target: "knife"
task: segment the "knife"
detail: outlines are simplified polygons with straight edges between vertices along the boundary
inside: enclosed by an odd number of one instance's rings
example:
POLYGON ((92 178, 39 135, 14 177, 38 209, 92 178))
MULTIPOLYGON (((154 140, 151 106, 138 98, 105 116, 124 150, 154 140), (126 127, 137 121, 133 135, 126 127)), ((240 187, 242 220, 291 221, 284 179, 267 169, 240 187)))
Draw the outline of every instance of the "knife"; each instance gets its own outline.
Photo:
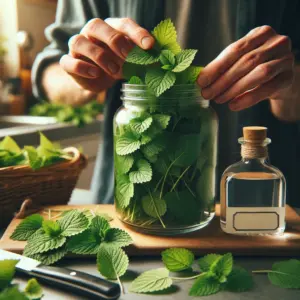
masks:
POLYGON ((54 267, 43 265, 38 261, 27 257, 0 249, 0 260, 11 259, 19 260, 16 266, 17 271, 34 277, 42 281, 50 283, 54 286, 65 288, 75 293, 79 293, 88 297, 91 297, 103 300, 114 300, 119 298, 121 293, 119 285, 95 276, 89 275, 89 274, 66 268, 54 267))

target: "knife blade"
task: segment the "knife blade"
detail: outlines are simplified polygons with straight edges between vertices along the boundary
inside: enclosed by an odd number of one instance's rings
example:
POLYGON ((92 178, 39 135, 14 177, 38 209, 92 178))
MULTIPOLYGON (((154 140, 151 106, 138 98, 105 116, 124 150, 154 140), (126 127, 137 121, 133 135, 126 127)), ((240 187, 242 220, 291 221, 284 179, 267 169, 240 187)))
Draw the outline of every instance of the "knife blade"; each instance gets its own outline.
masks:
POLYGON ((11 259, 20 260, 16 265, 17 271, 39 279, 39 281, 44 281, 51 284, 51 285, 66 289, 75 293, 79 293, 88 297, 107 300, 114 300, 119 298, 121 293, 119 285, 98 277, 84 273, 79 271, 66 268, 46 266, 42 264, 38 261, 21 255, 0 249, 0 260, 11 259))

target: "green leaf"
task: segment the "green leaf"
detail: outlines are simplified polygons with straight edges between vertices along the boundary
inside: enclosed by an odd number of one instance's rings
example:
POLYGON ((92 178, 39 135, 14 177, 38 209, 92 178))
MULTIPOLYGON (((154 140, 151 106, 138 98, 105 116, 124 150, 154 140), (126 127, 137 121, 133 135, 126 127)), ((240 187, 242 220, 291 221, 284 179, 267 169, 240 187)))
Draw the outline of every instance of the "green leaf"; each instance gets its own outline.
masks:
POLYGON ((125 174, 129 172, 133 165, 134 161, 134 159, 132 155, 126 155, 124 156, 116 155, 115 162, 116 160, 117 170, 120 174, 125 174))
POLYGON ((152 141, 145 145, 141 147, 141 150, 147 159, 151 160, 151 158, 155 156, 161 152, 165 147, 166 146, 165 143, 162 138, 156 138, 152 140, 152 141))
POLYGON ((62 233, 61 234, 68 237, 74 235, 78 234, 82 232, 86 229, 88 228, 89 222, 88 218, 81 212, 77 210, 72 210, 67 213, 58 221, 61 228, 62 233))
POLYGON ((27 217, 23 220, 21 222, 16 228, 12 235, 9 237, 14 240, 25 241, 31 236, 39 229, 42 227, 43 218, 41 215, 37 214, 33 214, 33 215, 27 217))
POLYGON ((48 220, 44 220, 42 224, 42 227, 46 234, 48 234, 50 236, 54 237, 58 236, 61 232, 61 229, 59 223, 55 221, 48 220))
POLYGON ((70 239, 67 244, 67 249, 73 253, 80 254, 97 254, 99 250, 101 240, 98 232, 97 236, 92 230, 87 230, 83 232, 70 238, 70 239))
POLYGON ((65 243, 66 241, 66 237, 62 236, 52 237, 42 232, 37 232, 29 238, 27 243, 24 249, 24 255, 27 256, 39 253, 42 253, 62 247, 65 243))
POLYGON ((213 276, 221 283, 225 282, 227 278, 227 276, 231 273, 233 266, 233 258, 231 253, 226 253, 214 262, 211 267, 209 273, 213 276))
POLYGON ((12 280, 15 274, 15 268, 16 264, 20 261, 16 260, 0 260, 0 291, 9 285, 9 284, 12 280))
POLYGON ((128 82, 128 84, 143 84, 143 81, 137 76, 132 76, 128 82))
POLYGON ((43 292, 42 288, 39 284, 37 280, 34 278, 33 278, 28 281, 26 286, 24 292, 27 297, 27 298, 32 299, 38 299, 42 298, 43 294, 43 292))
POLYGON ((118 228, 111 228, 107 230, 104 239, 104 243, 109 245, 110 246, 121 247, 125 247, 133 243, 133 241, 129 234, 125 231, 118 228))
POLYGON ((157 192, 156 192, 152 194, 150 193, 142 198, 142 207, 146 214, 154 218, 158 218, 162 216, 166 213, 167 209, 166 203, 164 199, 160 199, 159 193, 157 192))
POLYGON ((152 115, 154 125, 158 127, 162 130, 166 129, 167 128, 171 118, 171 116, 163 114, 154 114, 156 115, 152 115))
POLYGON ((150 50, 146 51, 142 49, 137 46, 135 46, 129 53, 127 57, 126 58, 126 62, 142 65, 147 65, 152 64, 158 61, 159 57, 159 56, 152 51, 150 50))
POLYGON ((7 150, 12 153, 18 154, 21 153, 21 150, 17 143, 9 136, 6 136, 0 143, 0 149, 3 150, 7 150))
POLYGON ((63 258, 67 253, 68 252, 67 247, 64 246, 57 249, 52 250, 44 253, 40 253, 28 255, 28 257, 40 261, 42 264, 47 265, 51 265, 57 262, 63 258))
POLYGON ((167 204, 168 209, 173 216, 174 217, 179 221, 185 224, 188 224, 196 221, 199 220, 200 213, 198 205, 195 198, 191 193, 189 190, 185 190, 178 192, 176 191, 170 192, 165 195, 165 199, 167 204))
POLYGON ((176 79, 176 82, 179 84, 190 84, 195 83, 200 73, 204 67, 196 66, 190 66, 182 72, 179 73, 176 79))
POLYGON ((176 55, 180 53, 182 50, 180 46, 177 42, 176 40, 175 42, 173 42, 169 43, 164 46, 163 45, 163 49, 165 49, 169 50, 174 54, 176 55))
POLYGON ((189 292, 190 297, 191 296, 206 296, 214 294, 220 291, 220 284, 217 280, 210 276, 206 273, 203 273, 196 279, 192 287, 189 292))
POLYGON ((169 65, 173 66, 175 63, 175 55, 171 52, 173 51, 167 50, 162 50, 159 58, 161 63, 164 65, 169 65))
POLYGON ((130 132, 126 132, 125 134, 120 137, 117 138, 116 145, 116 153, 119 155, 125 155, 130 154, 134 152, 138 149, 140 148, 140 141, 139 141, 137 136, 130 132))
POLYGON ((198 263, 202 272, 208 272, 213 264, 214 263, 221 258, 222 255, 216 254, 208 254, 198 260, 198 263))
POLYGON ((43 159, 40 157, 39 156, 37 150, 32 146, 25 146, 24 148, 26 152, 30 167, 34 170, 36 170, 42 167, 43 165, 43 159))
POLYGON ((170 18, 165 20, 161 21, 154 29, 152 33, 154 36, 159 45, 162 47, 171 43, 177 42, 176 41, 177 39, 177 35, 175 27, 170 18))
POLYGON ((173 68, 173 66, 171 65, 163 65, 161 68, 165 70, 171 71, 173 68))
POLYGON ((253 285, 254 285, 253 278, 246 270, 240 267, 234 267, 232 271, 227 278, 227 280, 225 284, 225 289, 232 292, 243 292, 252 289, 253 285))
POLYGON ((139 159, 134 166, 132 171, 129 174, 129 178, 132 183, 142 183, 150 181, 152 177, 152 169, 150 165, 146 160, 142 159, 139 159))
POLYGON ((116 247, 112 247, 105 245, 101 245, 100 249, 97 256, 97 264, 99 272, 105 277, 109 279, 116 279, 125 274, 129 264, 129 261, 127 256, 124 251, 120 248, 116 247))
POLYGON ((176 72, 181 72, 188 68, 190 66, 194 59, 197 52, 197 50, 189 49, 185 49, 187 50, 183 50, 178 54, 176 56, 176 65, 174 69, 171 71, 176 72))
POLYGON ((110 225, 108 221, 108 220, 103 217, 99 216, 95 216, 92 221, 91 224, 91 229, 99 233, 100 233, 101 238, 102 236, 103 238, 106 232, 106 231, 110 229, 110 225))
POLYGON ((130 126, 134 133, 140 134, 142 133, 149 128, 152 123, 153 120, 151 116, 147 114, 146 115, 136 118, 132 119, 130 122, 130 126))
POLYGON ((0 294, 0 300, 28 300, 28 298, 23 294, 25 293, 20 292, 17 285, 13 285, 13 286, 7 288, 1 293, 0 294))
POLYGON ((194 254, 190 251, 188 249, 180 248, 169 248, 161 253, 163 262, 168 269, 169 270, 173 272, 176 272, 188 269, 191 267, 194 261, 194 254))
POLYGON ((169 276, 169 271, 165 268, 158 268, 160 269, 156 269, 144 272, 133 281, 130 287, 130 291, 132 292, 139 293, 146 293, 158 291, 163 290, 171 286, 172 284, 172 280, 169 276))
POLYGON ((273 270, 268 272, 268 277, 272 284, 273 284, 282 288, 292 288, 299 289, 300 287, 300 261, 295 259, 289 259, 291 260, 278 262, 273 264, 272 269, 273 270))
POLYGON ((122 208, 126 208, 129 205, 130 201, 134 194, 134 185, 129 178, 129 176, 125 175, 121 175, 123 176, 117 176, 116 184, 115 189, 115 194, 118 205, 122 208))
POLYGON ((176 75, 169 71, 165 72, 160 69, 151 69, 147 71, 145 79, 146 83, 150 89, 154 92, 157 97, 161 95, 164 92, 173 86, 176 80, 176 75))

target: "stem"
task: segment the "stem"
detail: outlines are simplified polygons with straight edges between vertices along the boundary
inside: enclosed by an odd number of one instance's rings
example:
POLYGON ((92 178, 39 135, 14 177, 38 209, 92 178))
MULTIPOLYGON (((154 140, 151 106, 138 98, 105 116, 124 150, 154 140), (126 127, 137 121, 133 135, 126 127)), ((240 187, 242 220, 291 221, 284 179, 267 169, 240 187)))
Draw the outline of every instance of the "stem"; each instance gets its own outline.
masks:
POLYGON ((51 217, 51 209, 49 209, 48 212, 48 218, 50 221, 51 217))
POLYGON ((118 281, 120 288, 122 294, 125 294, 124 287, 118 275, 117 274, 117 272, 115 270, 114 265, 113 268, 117 276, 117 281, 118 281))
POLYGON ((203 274, 204 273, 199 273, 199 274, 189 277, 170 277, 171 279, 178 280, 189 280, 197 278, 203 274))
POLYGON ((181 119, 181 117, 179 117, 179 118, 174 125, 172 129, 172 133, 173 132, 175 128, 181 119))
POLYGON ((190 179, 190 181, 194 181, 193 180, 196 174, 197 168, 197 164, 195 164, 195 167, 193 171, 192 175, 190 179))
POLYGON ((165 182, 167 176, 170 170, 173 165, 184 153, 183 151, 175 160, 173 160, 169 166, 165 174, 161 189, 160 196, 161 199, 162 197, 162 195, 165 182))
POLYGON ((170 191, 171 193, 173 191, 180 180, 189 169, 191 166, 191 165, 187 167, 181 174, 178 178, 173 186, 170 191))
POLYGON ((149 192, 150 197, 152 201, 154 207, 158 218, 160 220, 161 224, 163 227, 163 228, 167 228, 166 227, 159 214, 154 200, 151 193, 149 192))
POLYGON ((163 175, 157 184, 154 190, 154 192, 156 192, 160 184, 164 177, 163 175))
POLYGON ((193 192, 188 185, 184 179, 183 181, 184 183, 187 188, 194 198, 196 198, 196 196, 193 192))
POLYGON ((257 274, 261 273, 262 274, 274 273, 283 275, 287 275, 287 273, 278 271, 270 270, 256 270, 252 271, 252 273, 257 274))

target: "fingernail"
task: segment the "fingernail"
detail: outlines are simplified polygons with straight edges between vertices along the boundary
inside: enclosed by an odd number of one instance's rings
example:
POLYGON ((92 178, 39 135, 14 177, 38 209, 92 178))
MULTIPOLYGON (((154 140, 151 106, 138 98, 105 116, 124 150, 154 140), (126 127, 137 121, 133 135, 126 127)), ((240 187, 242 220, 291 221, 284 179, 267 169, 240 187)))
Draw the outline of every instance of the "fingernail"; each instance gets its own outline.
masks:
POLYGON ((113 62, 109 62, 108 64, 108 68, 111 73, 114 74, 118 72, 119 68, 117 64, 113 62))
POLYGON ((201 72, 200 74, 197 81, 200 87, 204 88, 205 87, 209 85, 209 80, 204 74, 203 76, 201 72))
POLYGON ((98 70, 94 68, 89 68, 88 70, 88 74, 93 77, 98 77, 98 70))
POLYGON ((148 48, 152 46, 152 41, 153 41, 151 37, 147 36, 145 37, 143 37, 141 41, 141 43, 144 48, 148 48))

